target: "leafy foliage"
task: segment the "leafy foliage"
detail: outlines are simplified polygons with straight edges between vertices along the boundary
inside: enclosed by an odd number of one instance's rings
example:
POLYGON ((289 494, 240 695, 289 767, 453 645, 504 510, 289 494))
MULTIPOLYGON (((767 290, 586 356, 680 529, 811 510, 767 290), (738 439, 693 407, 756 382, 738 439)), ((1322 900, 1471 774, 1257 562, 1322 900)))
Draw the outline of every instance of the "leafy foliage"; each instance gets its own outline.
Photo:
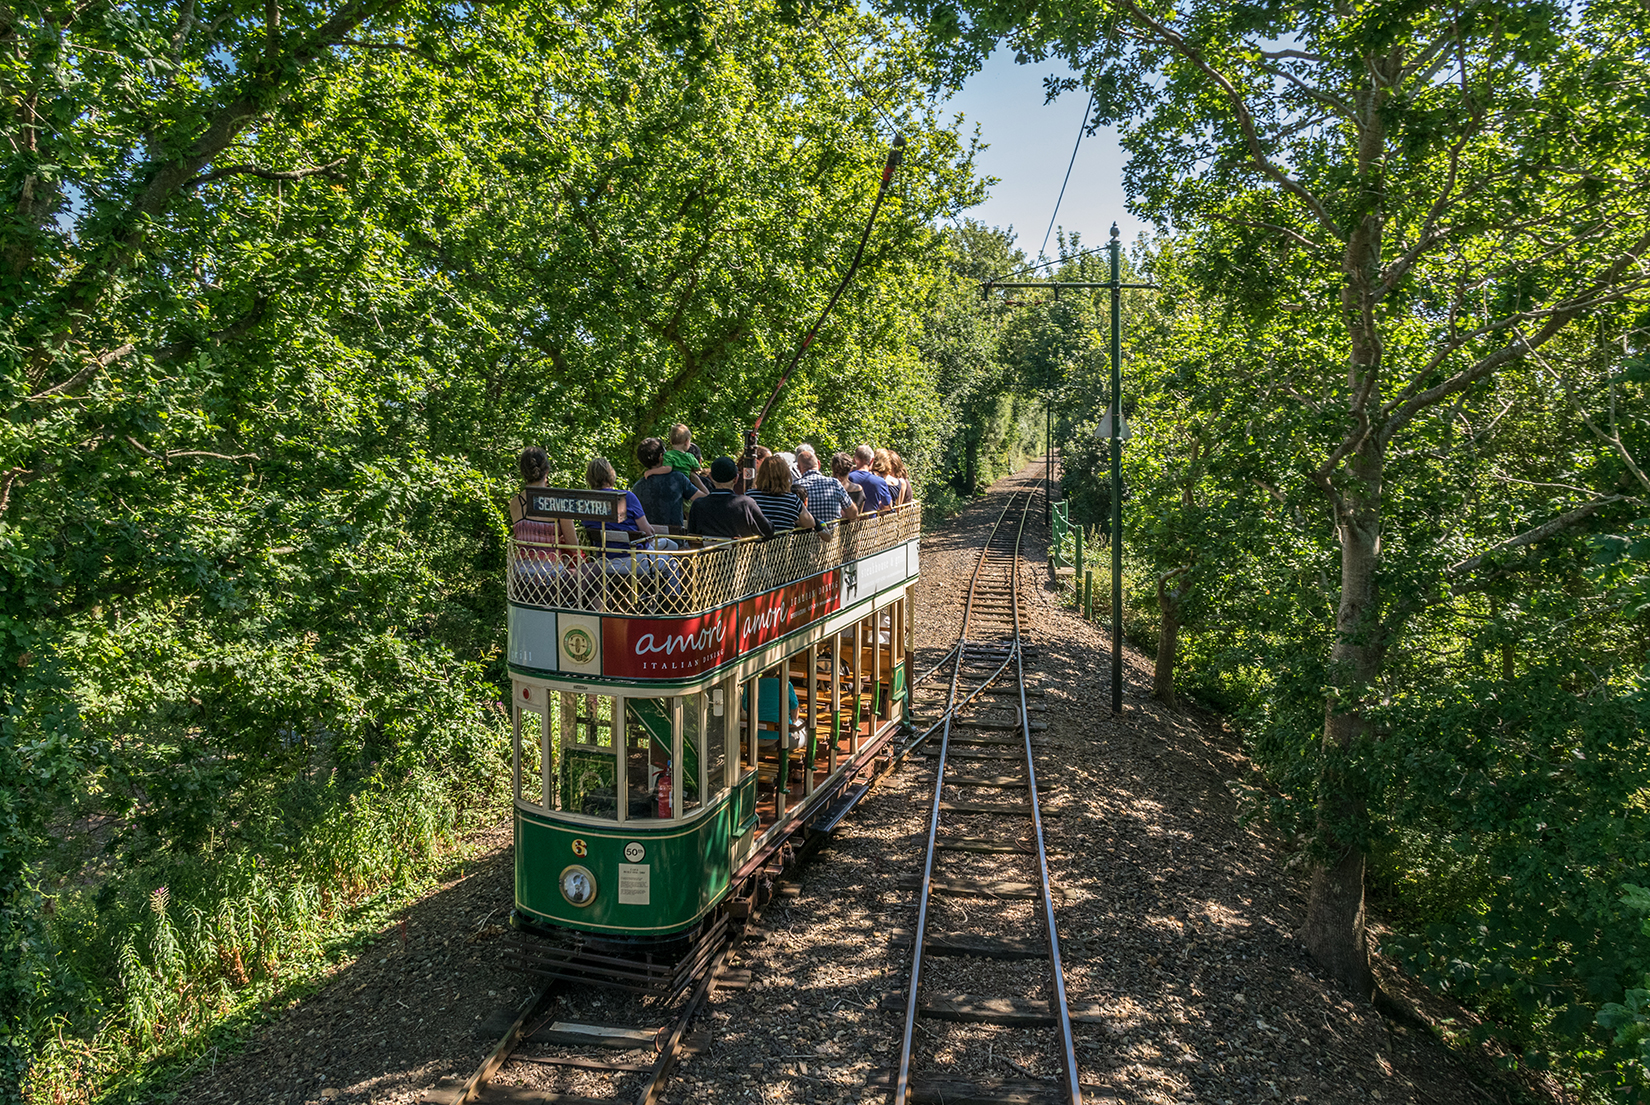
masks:
POLYGON ((38 1095, 71 1085, 86 1094, 143 1059, 174 1053, 235 1003, 291 980, 360 904, 416 885, 444 842, 500 801, 503 503, 522 446, 545 445, 557 480, 577 480, 592 453, 627 463, 634 440, 687 415, 707 451, 729 450, 830 289, 865 218, 891 134, 861 89, 902 119, 908 153, 860 274, 768 421, 769 438, 890 444, 925 478, 954 422, 919 344, 944 252, 931 220, 978 197, 967 148, 935 116, 919 46, 896 26, 850 6, 450 5, 350 0, 293 6, 186 0, 173 4, 52 4, 0 13, 6 227, 0 246, 0 538, 0 988, 7 1084, 16 1087, 33 1055, 38 1095))

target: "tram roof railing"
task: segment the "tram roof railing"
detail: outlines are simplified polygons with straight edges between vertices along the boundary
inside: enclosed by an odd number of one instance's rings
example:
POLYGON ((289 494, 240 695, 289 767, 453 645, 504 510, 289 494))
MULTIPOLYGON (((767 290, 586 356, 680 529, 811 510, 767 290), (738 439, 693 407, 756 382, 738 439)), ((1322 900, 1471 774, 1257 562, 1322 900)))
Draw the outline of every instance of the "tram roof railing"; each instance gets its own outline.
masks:
POLYGON ((790 531, 769 539, 707 540, 694 536, 671 536, 688 547, 672 551, 636 550, 609 557, 600 546, 574 546, 512 539, 509 545, 507 598, 515 604, 556 610, 663 617, 679 617, 713 611, 750 595, 759 594, 903 544, 921 535, 921 505, 914 502, 849 522, 835 522, 814 531, 790 531))

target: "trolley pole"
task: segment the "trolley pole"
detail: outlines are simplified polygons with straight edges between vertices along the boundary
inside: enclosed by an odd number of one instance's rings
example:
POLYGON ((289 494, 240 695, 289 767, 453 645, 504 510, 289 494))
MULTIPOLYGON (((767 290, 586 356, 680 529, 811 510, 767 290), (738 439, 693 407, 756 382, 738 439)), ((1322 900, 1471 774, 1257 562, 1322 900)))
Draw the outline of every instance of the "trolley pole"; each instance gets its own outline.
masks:
POLYGON ((1111 539, 1112 582, 1111 671, 1111 706, 1114 716, 1122 713, 1122 543, 1121 408, 1120 397, 1121 375, 1121 303, 1120 238, 1116 222, 1111 226, 1110 249, 1110 349, 1111 359, 1110 404, 1111 458, 1111 539))

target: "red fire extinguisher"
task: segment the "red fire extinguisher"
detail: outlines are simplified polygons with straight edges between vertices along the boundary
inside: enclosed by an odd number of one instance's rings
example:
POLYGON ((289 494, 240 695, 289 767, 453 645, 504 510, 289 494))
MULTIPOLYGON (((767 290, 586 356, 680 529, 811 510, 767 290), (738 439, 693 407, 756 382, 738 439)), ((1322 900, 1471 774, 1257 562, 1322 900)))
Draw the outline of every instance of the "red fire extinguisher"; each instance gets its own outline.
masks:
POLYGON ((670 760, 666 764, 659 778, 657 790, 657 816, 661 818, 668 818, 672 816, 672 781, 673 775, 670 760))

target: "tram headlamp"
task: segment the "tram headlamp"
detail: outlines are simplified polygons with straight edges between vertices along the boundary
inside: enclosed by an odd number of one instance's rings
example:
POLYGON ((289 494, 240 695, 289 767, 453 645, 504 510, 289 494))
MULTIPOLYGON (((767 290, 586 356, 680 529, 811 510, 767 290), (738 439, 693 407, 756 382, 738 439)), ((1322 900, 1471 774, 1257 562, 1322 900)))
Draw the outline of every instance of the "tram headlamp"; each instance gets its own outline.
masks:
POLYGON ((597 894, 597 886, 593 875, 586 867, 575 864, 564 868, 559 877, 559 887, 565 899, 574 907, 585 907, 593 902, 597 894))

